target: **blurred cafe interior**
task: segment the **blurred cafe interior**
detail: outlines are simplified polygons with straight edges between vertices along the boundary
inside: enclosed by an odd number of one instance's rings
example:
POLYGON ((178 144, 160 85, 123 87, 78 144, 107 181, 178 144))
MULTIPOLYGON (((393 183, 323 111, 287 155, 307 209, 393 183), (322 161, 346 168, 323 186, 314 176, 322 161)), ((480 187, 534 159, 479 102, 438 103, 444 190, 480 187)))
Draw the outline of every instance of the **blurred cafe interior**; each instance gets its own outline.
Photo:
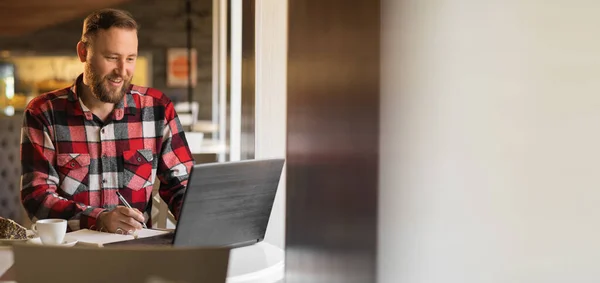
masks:
MULTIPOLYGON (((359 283, 436 282, 453 283, 555 282, 600 282, 599 203, 600 111, 600 38, 596 34, 600 1, 480 0, 443 1, 393 0, 0 0, 0 216, 15 219, 28 226, 19 204, 19 143, 20 113, 28 101, 45 91, 69 85, 82 68, 74 56, 83 18, 88 12, 105 7, 125 8, 140 23, 138 68, 133 81, 160 89, 176 103, 197 163, 285 157, 285 164, 264 241, 247 249, 232 251, 226 279, 213 282, 359 283)), ((168 229, 176 224, 157 200, 156 226, 168 229)), ((0 245, 0 283, 13 258, 9 248, 0 245)), ((180 254, 154 250, 172 266, 180 254)), ((110 249, 99 249, 109 258, 115 258, 110 249)), ((206 265, 188 265, 196 272, 206 265)), ((64 261, 74 265, 78 256, 64 261)), ((40 266, 23 267, 26 272, 40 266)), ((166 282, 158 278, 146 282, 166 282)), ((62 249, 63 254, 78 250, 62 249)))
MULTIPOLYGON (((85 1, 86 5, 74 0, 47 1, 39 0, 16 1, 5 1, 0 4, 0 97, 0 111, 6 127, 3 146, 10 147, 10 160, 3 164, 14 166, 10 174, 15 179, 9 181, 11 191, 15 193, 19 191, 18 170, 18 143, 22 112, 29 101, 39 95, 54 90, 70 86, 83 70, 83 65, 77 57, 75 46, 80 38, 83 19, 89 12, 102 8, 117 8, 129 11, 140 26, 138 37, 138 56, 132 84, 156 88, 163 92, 172 100, 186 134, 187 140, 196 163, 222 162, 254 158, 254 107, 253 74, 242 74, 241 69, 252 63, 254 49, 250 41, 242 45, 242 36, 254 36, 254 16, 250 11, 250 2, 234 1, 229 6, 227 1, 203 0, 151 0, 131 0, 85 1), (245 9, 244 23, 240 20, 245 9), (29 16, 22 17, 23 12, 29 16)), ((14 211, 11 218, 22 219, 24 215, 14 211)), ((17 194, 10 201, 16 201, 17 194)))
MULTIPOLYGON (((0 174, 3 185, 0 197, 0 216, 14 220, 27 228, 32 225, 20 203, 20 175, 19 144, 23 110, 32 99, 43 93, 70 86, 84 69, 76 54, 76 44, 80 40, 83 20, 90 12, 103 8, 118 8, 130 12, 140 27, 138 34, 139 45, 133 84, 155 88, 165 93, 174 104, 196 164, 285 156, 284 117, 285 100, 284 83, 277 86, 263 85, 280 94, 265 103, 278 103, 277 108, 264 111, 262 129, 272 129, 263 133, 264 138, 269 136, 268 144, 257 145, 255 141, 255 84, 254 69, 255 1, 203 0, 55 0, 26 0, 22 1, 0 1, 0 133, 0 174)), ((267 253, 271 258, 242 255, 238 263, 232 263, 238 271, 231 271, 234 282, 245 282, 244 276, 253 278, 252 272, 273 270, 264 282, 274 282, 283 278, 284 192, 279 192, 276 198, 264 246, 255 249, 258 254, 267 253)), ((152 215, 153 227, 173 229, 177 222, 159 195, 155 184, 152 215)), ((278 46, 280 73, 277 77, 285 79, 284 49, 278 46)), ((0 280, 8 267, 1 263, 11 261, 0 250, 0 280)), ((284 46, 284 24, 279 24, 277 44, 284 46)), ((286 2, 273 4, 285 12, 286 2)), ((284 13, 280 13, 278 21, 284 22, 284 13)))
MULTIPOLYGON (((132 83, 137 85, 153 87, 162 90, 174 103, 182 124, 186 129, 192 150, 201 162, 224 161, 229 158, 228 112, 235 100, 227 98, 224 90, 220 93, 218 88, 220 83, 225 88, 224 80, 219 81, 217 64, 227 64, 227 48, 219 48, 219 19, 212 16, 213 0, 197 0, 189 1, 86 1, 86 6, 77 1, 66 0, 49 2, 39 0, 30 0, 2 4, 2 30, 0 41, 0 107, 5 117, 18 116, 30 100, 40 94, 71 85, 76 77, 84 70, 75 53, 75 46, 81 35, 82 21, 87 13, 101 7, 116 7, 129 11, 140 25, 139 38, 139 54, 132 83), (28 17, 21 17, 19 13, 27 11, 28 17), (187 75, 191 66, 192 76, 187 75)), ((223 21, 222 28, 225 33, 231 33, 223 21)), ((235 128, 240 119, 230 121, 235 128)), ((253 153, 244 153, 250 158, 253 153)))
MULTIPOLYGON (((355 283, 374 282, 381 271, 402 271, 393 260, 401 255, 394 237, 378 238, 379 123, 380 81, 379 71, 381 1, 364 0, 85 0, 0 0, 0 169, 0 216, 13 219, 27 227, 31 226, 20 205, 19 187, 20 179, 19 143, 23 109, 27 102, 46 91, 70 85, 82 68, 76 57, 75 47, 81 35, 82 20, 89 12, 106 7, 128 10, 139 24, 139 59, 133 82, 160 89, 175 103, 196 163, 225 162, 238 160, 285 157, 285 166, 278 187, 264 241, 248 248, 231 252, 226 280, 202 282, 292 283, 333 282, 355 283), (378 252, 393 259, 378 269, 378 252), (378 242, 381 238, 386 246, 379 250, 378 242)), ((152 227, 171 229, 177 224, 159 197, 153 197, 152 227)), ((0 246, 0 281, 14 282, 13 255, 9 246, 0 246)), ((158 257, 169 262, 162 267, 176 265, 169 259, 179 257, 161 249, 148 256, 133 255, 138 259, 155 262, 158 257)), ((381 110, 394 113, 404 105, 394 100, 381 110)), ((397 227, 394 215, 382 213, 382 219, 388 221, 384 228, 397 227)), ((387 16, 395 19, 398 11, 406 11, 399 3, 387 16)), ((385 192, 397 192, 398 182, 388 182, 385 192)), ((384 273, 379 282, 398 282, 394 277, 384 273)), ((78 257, 68 258, 68 273, 79 270, 71 265, 78 257)), ((179 266, 199 272, 202 266, 188 264, 179 266)), ((380 166, 391 169, 382 177, 397 176, 393 166, 380 166)), ((388 211, 406 207, 384 202, 388 211)), ((389 103, 396 86, 384 90, 389 103)), ((156 265, 145 265, 144 272, 157 271, 156 265)), ((144 282, 167 282, 160 277, 144 282)), ((110 260, 112 251, 106 249, 102 251, 110 260)), ((23 252, 32 251, 31 247, 22 244, 23 252)), ((60 254, 79 251, 65 248, 60 254)), ((26 272, 38 267, 22 266, 26 272)), ((384 147, 391 156, 397 151, 384 147)), ((389 163, 403 158, 384 159, 389 163)), ((387 121, 386 126, 402 125, 387 121)), ((386 132, 395 137, 393 128, 386 132)))

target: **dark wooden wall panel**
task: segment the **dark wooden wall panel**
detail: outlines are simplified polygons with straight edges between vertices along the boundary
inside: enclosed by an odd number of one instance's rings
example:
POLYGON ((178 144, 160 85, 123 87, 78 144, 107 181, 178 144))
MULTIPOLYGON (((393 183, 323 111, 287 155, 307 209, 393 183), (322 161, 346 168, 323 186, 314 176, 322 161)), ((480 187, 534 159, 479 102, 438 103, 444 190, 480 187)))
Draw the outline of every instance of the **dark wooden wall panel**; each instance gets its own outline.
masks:
POLYGON ((378 0, 289 0, 288 92, 287 198, 286 251, 286 283, 328 282, 375 282, 376 269, 378 149, 379 107, 379 77, 380 5, 378 0))
POLYGON ((243 14, 242 19, 242 93, 241 136, 241 160, 254 159, 255 151, 255 61, 255 0, 244 0, 242 11, 243 14))

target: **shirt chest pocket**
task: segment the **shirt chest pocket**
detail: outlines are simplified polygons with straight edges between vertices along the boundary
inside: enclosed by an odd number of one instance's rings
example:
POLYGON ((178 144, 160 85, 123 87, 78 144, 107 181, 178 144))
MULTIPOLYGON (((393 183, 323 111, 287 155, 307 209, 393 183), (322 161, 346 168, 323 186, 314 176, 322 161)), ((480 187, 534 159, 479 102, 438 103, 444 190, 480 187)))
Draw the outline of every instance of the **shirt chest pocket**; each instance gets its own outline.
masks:
POLYGON ((72 196, 79 192, 88 190, 89 178, 89 172, 90 158, 89 154, 67 153, 57 154, 57 167, 60 183, 60 189, 69 196, 72 196))
POLYGON ((154 180, 156 175, 156 170, 154 164, 154 157, 152 151, 148 149, 142 149, 138 150, 132 150, 123 152, 124 163, 123 182, 123 186, 136 191, 150 187, 154 184, 154 180))

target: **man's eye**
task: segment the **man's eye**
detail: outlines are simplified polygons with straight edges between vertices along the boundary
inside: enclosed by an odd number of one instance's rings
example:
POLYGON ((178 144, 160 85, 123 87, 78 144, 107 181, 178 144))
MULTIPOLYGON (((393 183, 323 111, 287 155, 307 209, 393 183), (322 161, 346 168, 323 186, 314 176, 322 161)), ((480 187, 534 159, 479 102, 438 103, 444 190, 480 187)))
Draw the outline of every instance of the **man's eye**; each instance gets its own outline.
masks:
POLYGON ((107 57, 107 59, 111 60, 115 60, 118 58, 116 57, 107 57))
POLYGON ((135 60, 135 58, 128 58, 127 60, 130 62, 134 62, 135 60))

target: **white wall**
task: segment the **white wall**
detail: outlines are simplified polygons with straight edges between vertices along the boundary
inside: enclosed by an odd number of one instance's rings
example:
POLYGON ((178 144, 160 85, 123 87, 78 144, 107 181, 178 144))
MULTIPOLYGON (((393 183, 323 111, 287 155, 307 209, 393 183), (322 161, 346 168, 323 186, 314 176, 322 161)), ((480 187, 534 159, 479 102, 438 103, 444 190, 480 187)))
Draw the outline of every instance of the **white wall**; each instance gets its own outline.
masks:
MULTIPOLYGON (((284 158, 286 154, 286 147, 287 59, 287 1, 275 0, 256 0, 256 63, 255 138, 255 158, 284 158)), ((267 231, 265 241, 282 248, 285 244, 285 185, 286 179, 285 168, 281 178, 267 231)))
POLYGON ((431 283, 536 282, 600 282, 600 33, 600 2, 579 0, 536 1, 532 0, 429 0, 386 0, 383 6, 383 71, 381 111, 381 146, 380 207, 378 272, 379 282, 431 283))

